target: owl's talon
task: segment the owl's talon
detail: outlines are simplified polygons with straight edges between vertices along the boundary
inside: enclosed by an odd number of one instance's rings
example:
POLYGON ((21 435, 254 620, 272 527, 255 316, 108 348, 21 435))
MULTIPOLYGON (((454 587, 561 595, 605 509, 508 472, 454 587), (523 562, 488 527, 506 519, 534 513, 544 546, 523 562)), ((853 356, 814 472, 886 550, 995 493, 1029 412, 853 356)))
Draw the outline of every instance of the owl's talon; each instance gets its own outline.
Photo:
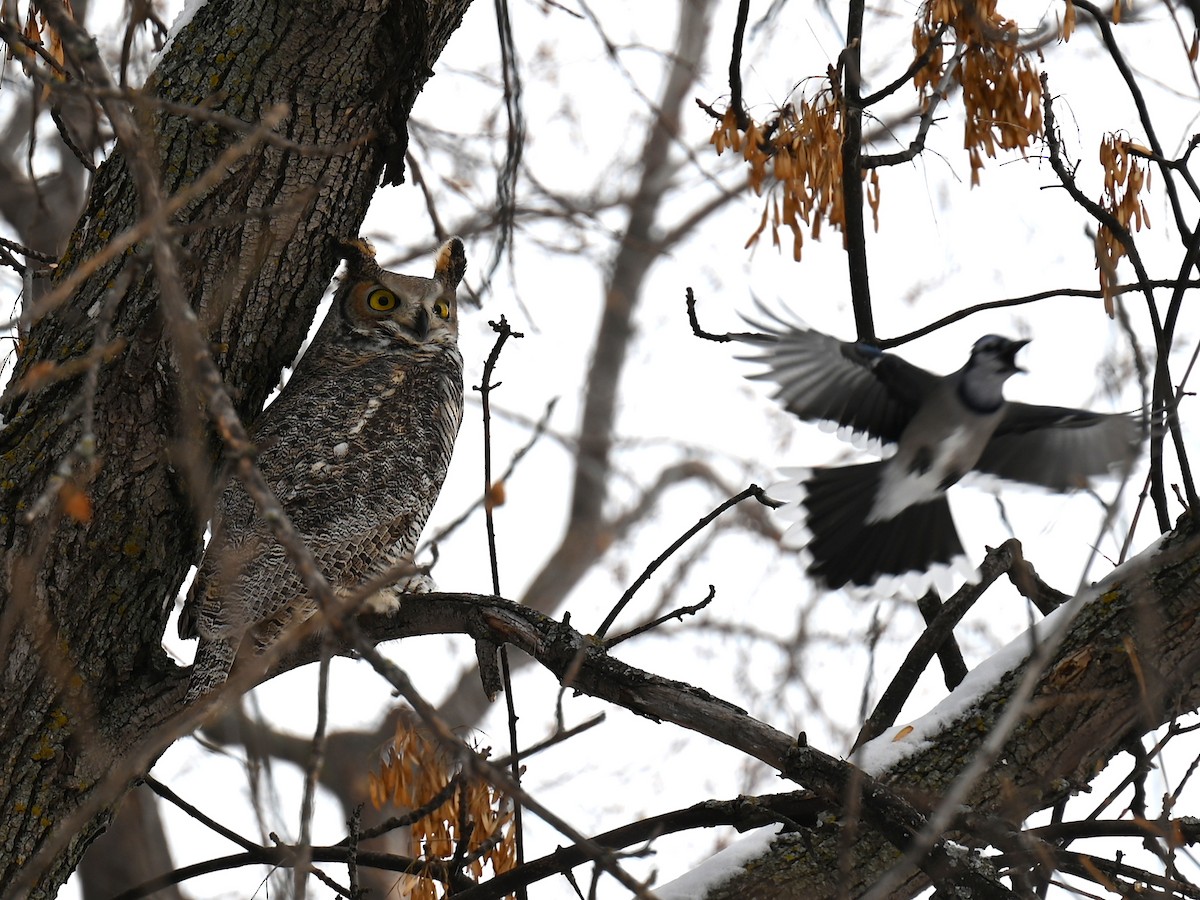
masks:
POLYGON ((398 588, 386 588, 375 593, 363 601, 362 610, 378 614, 391 614, 400 608, 400 598, 398 588))
POLYGON ((417 573, 406 577, 397 583, 395 590, 401 594, 423 594, 435 592, 437 588, 436 583, 427 573, 417 573))

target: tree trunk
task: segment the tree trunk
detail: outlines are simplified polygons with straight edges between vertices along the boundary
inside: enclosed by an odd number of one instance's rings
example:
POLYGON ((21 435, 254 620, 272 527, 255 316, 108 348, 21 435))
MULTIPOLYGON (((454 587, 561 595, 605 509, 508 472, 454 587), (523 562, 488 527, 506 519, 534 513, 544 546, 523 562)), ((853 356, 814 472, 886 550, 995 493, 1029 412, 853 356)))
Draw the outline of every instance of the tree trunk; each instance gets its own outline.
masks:
MULTIPOLYGON (((134 248, 97 267, 64 302, 31 325, 12 385, 78 367, 76 374, 12 399, 0 437, 0 533, 5 551, 0 576, 1 742, 9 751, 0 768, 0 807, 11 812, 0 824, 0 884, 11 887, 33 878, 35 896, 52 895, 109 817, 113 798, 93 796, 108 774, 178 708, 185 681, 159 645, 176 589, 198 553, 205 512, 215 445, 200 422, 188 385, 181 385, 157 302, 159 289, 150 260, 134 248), (108 347, 89 391, 85 356, 98 342, 108 347), (87 822, 70 822, 81 809, 87 822)), ((336 264, 334 239, 356 235, 377 183, 401 180, 408 113, 469 0, 371 2, 268 0, 209 0, 176 38, 136 105, 147 152, 157 156, 165 195, 184 191, 233 145, 278 103, 287 109, 277 130, 288 142, 261 143, 232 163, 217 187, 192 198, 175 217, 185 285, 242 416, 254 415, 299 347, 336 264), (212 109, 214 116, 159 102, 212 109)), ((87 206, 55 274, 58 285, 139 219, 139 204, 122 147, 97 172, 87 206)))

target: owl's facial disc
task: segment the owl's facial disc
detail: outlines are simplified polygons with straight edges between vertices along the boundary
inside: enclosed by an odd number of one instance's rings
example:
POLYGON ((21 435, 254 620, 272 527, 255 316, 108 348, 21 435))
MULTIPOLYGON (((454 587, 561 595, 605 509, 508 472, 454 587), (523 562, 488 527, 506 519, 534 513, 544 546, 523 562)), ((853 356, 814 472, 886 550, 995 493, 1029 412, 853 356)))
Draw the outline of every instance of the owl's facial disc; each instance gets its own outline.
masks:
POLYGON ((387 280, 365 279, 352 285, 341 306, 342 321, 358 341, 374 345, 374 352, 390 352, 399 346, 452 345, 456 344, 455 305, 454 296, 447 296, 445 286, 428 279, 411 278, 386 272, 387 280))
POLYGON ((424 340, 428 318, 418 307, 413 311, 412 305, 390 288, 375 282, 367 281, 355 285, 350 293, 348 305, 344 312, 345 321, 353 331, 362 337, 377 341, 382 340, 387 344, 398 343, 417 343, 424 340))

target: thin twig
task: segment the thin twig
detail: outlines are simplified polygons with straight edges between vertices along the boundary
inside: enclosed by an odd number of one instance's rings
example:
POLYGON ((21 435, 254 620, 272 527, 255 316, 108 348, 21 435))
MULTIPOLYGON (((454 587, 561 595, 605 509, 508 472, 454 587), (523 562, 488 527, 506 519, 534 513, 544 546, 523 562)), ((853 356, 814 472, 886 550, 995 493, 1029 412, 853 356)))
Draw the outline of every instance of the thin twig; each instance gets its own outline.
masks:
POLYGON ((490 397, 491 391, 500 386, 499 382, 492 384, 491 378, 503 346, 509 337, 520 339, 525 336, 521 333, 513 331, 508 324, 506 317, 502 315, 499 321, 489 321, 489 325, 499 335, 484 365, 480 385, 473 388, 480 393, 483 410, 484 468, 485 512, 493 594, 500 596, 499 578, 493 515, 495 486, 491 477, 491 466, 490 397))
POLYGON ((474 832, 474 824, 471 820, 467 795, 467 783, 463 781, 459 783, 457 803, 458 817, 457 828, 458 834, 454 851, 447 867, 453 872, 462 872, 465 868, 465 863, 470 840, 474 832))
MULTIPOLYGON (((1105 296, 1100 288, 1055 288, 1016 297, 988 301, 962 308, 929 324, 893 338, 879 339, 876 345, 881 349, 890 349, 935 332, 949 325, 963 320, 981 312, 1023 305, 1047 299, 1061 297, 1101 299, 1105 296)), ((1186 288, 1200 288, 1200 280, 1180 281, 1176 279, 1154 279, 1147 282, 1140 281, 1114 286, 1109 293, 1117 295, 1133 292, 1141 292, 1157 288, 1173 288, 1178 286, 1186 288)))
POLYGON ((146 786, 160 797, 174 805, 189 816, 207 827, 211 830, 248 851, 253 851, 260 849, 260 845, 222 825, 203 812, 199 808, 184 800, 175 792, 152 776, 147 774, 142 779, 146 786))
MULTIPOLYGON (((97 371, 100 365, 111 361, 121 355, 128 346, 128 342, 122 335, 109 342, 106 337, 101 340, 98 334, 91 348, 80 356, 67 359, 57 364, 47 361, 33 365, 20 379, 14 381, 3 396, 1 405, 68 380, 97 371)), ((106 294, 114 293, 111 289, 106 294)))
MULTIPOLYGON (((512 678, 507 645, 501 645, 500 650, 500 659, 506 705, 507 730, 510 749, 509 771, 515 783, 520 785, 523 772, 516 725, 518 718, 515 708, 515 700, 512 688, 512 678)), ((525 861, 525 854, 523 816, 523 807, 519 797, 512 798, 514 818, 515 853, 516 865, 520 867, 525 861)), ((522 888, 519 894, 520 900, 525 900, 526 892, 522 888)))
MULTIPOLYGON (((293 846, 281 844, 271 847, 258 847, 250 851, 207 860, 197 864, 180 868, 143 883, 116 896, 112 900, 139 900, 153 896, 165 888, 207 874, 248 866, 269 866, 273 868, 285 868, 293 865, 295 855, 293 846)), ((416 860, 398 855, 360 850, 355 853, 358 865, 405 874, 424 875, 453 884, 456 896, 474 883, 461 878, 453 878, 447 868, 436 860, 416 860)), ((346 863, 350 856, 350 849, 340 846, 312 848, 312 859, 316 862, 346 863)), ((346 896, 345 889, 331 885, 336 890, 346 896)))
POLYGON ((701 611, 709 605, 715 597, 715 586, 710 584, 708 593, 704 599, 696 604, 678 608, 630 630, 605 641, 606 648, 611 648, 631 638, 651 630, 669 621, 676 619, 682 621, 685 615, 693 615, 701 611))
MULTIPOLYGON (((492 479, 492 465, 490 397, 492 391, 501 384, 491 382, 503 346, 510 337, 520 339, 525 335, 511 329, 504 315, 497 321, 488 321, 498 338, 485 362, 478 390, 481 396, 484 438, 484 505, 493 593, 500 597, 500 586, 493 514, 497 488, 492 479)), ((499 651, 502 685, 506 703, 507 726, 511 758, 509 769, 515 783, 520 784, 521 772, 516 725, 517 720, 507 645, 500 645, 499 651)), ((490 696, 494 696, 495 686, 489 684, 488 672, 496 652, 495 646, 489 642, 477 642, 476 648, 485 690, 490 696)), ((521 804, 519 798, 514 798, 514 827, 517 866, 524 862, 524 835, 521 804)))
POLYGON ((306 895, 306 874, 311 868, 311 828, 317 787, 324 762, 327 733, 330 656, 330 644, 327 636, 323 636, 318 674, 317 720, 314 730, 306 771, 306 775, 302 800, 297 858, 293 872, 293 893, 296 900, 303 900, 306 895))
MULTIPOLYGON (((550 419, 559 398, 555 397, 548 401, 541 416, 533 426, 531 435, 525 444, 513 454, 505 470, 496 481, 502 484, 507 484, 521 461, 547 431, 550 419)), ((438 544, 455 531, 478 509, 487 506, 491 497, 489 486, 485 484, 485 492, 468 506, 456 517, 424 541, 418 550, 418 554, 427 547, 438 544)))
POLYGON ((69 129, 57 106, 50 106, 50 112, 51 118, 54 123, 63 142, 78 162, 88 171, 94 175, 97 171, 97 167, 90 154, 79 147, 70 133, 69 129))
POLYGON ((963 49, 959 47, 943 71, 937 87, 929 93, 926 105, 919 118, 917 132, 906 149, 886 154, 865 154, 860 157, 859 164, 863 170, 886 167, 909 162, 924 150, 928 133, 936 117, 935 113, 939 105, 952 89, 955 71, 961 63, 963 49))
POLYGON ((742 131, 746 131, 749 124, 749 117, 744 107, 741 74, 741 62, 745 33, 748 17, 749 0, 740 0, 732 40, 731 57, 729 67, 730 107, 734 112, 738 128, 742 131))
MULTIPOLYGON (((447 802, 458 789, 462 777, 461 773, 455 775, 437 792, 426 802, 400 816, 391 817, 383 822, 361 831, 358 840, 369 840, 383 835, 399 828, 408 827, 428 816, 447 802)), ((350 846, 350 836, 339 842, 336 846, 350 846)))
POLYGON ((9 45, 11 54, 15 57, 20 58, 22 54, 15 52, 14 43, 34 53, 60 77, 69 79, 73 76, 51 54, 41 41, 34 41, 18 31, 7 18, 0 18, 0 40, 9 45))
POLYGON ((491 261, 483 274, 481 293, 487 290, 507 251, 511 262, 518 180, 522 168, 521 164, 526 137, 526 129, 522 101, 523 89, 508 0, 494 0, 494 5, 500 51, 507 125, 504 162, 497 172, 496 203, 498 227, 491 261))
MULTIPOLYGON (((1182 284, 1188 274, 1200 264, 1200 225, 1187 241, 1184 258, 1179 271, 1179 278, 1173 288, 1164 322, 1164 343, 1172 346, 1176 321, 1181 310, 1186 292, 1182 284)), ((1200 497, 1197 493, 1186 448, 1178 439, 1175 445, 1188 507, 1194 511, 1200 508, 1200 497)), ((1173 386, 1173 399, 1176 409, 1183 395, 1195 358, 1195 354, 1179 384, 1173 386)))
POLYGON ((1070 851, 1056 854, 1055 864, 1062 872, 1091 881, 1112 894, 1127 896, 1142 895, 1146 893, 1146 886, 1157 888, 1165 892, 1162 896, 1173 897, 1200 898, 1200 889, 1179 879, 1166 878, 1142 868, 1129 865, 1123 861, 1070 851), (1128 879, 1127 883, 1116 880, 1118 876, 1128 879))
POLYGON ((902 87, 930 62, 934 53, 940 46, 941 40, 950 26, 950 21, 941 23, 923 52, 913 60, 904 73, 882 88, 863 98, 861 102, 864 109, 868 108, 894 93, 902 87))
MULTIPOLYGON (((745 830, 781 823, 794 830, 815 826, 824 803, 805 791, 752 797, 745 796, 723 801, 710 800, 634 822, 593 837, 590 843, 600 848, 619 848, 649 842, 661 836, 695 829, 729 825, 745 830)), ((520 869, 507 872, 455 896, 457 900, 500 900, 521 886, 528 886, 551 876, 569 874, 571 869, 595 858, 588 847, 577 846, 559 847, 552 853, 528 863, 520 869)))
POLYGON ((650 563, 642 573, 624 593, 607 615, 594 635, 602 641, 608 630, 639 589, 670 556, 700 531, 725 511, 746 499, 752 497, 765 506, 778 507, 779 503, 768 497, 758 485, 752 484, 744 490, 723 502, 701 519, 669 546, 666 550, 650 563))
POLYGON ((858 340, 870 343, 875 342, 875 329, 870 295, 869 276, 863 209, 864 203, 862 171, 862 98, 861 53, 865 0, 850 0, 847 13, 846 46, 839 57, 840 92, 835 79, 833 85, 840 98, 843 130, 841 149, 844 247, 846 252, 852 305, 858 340))
MULTIPOLYGON (((607 717, 605 713, 600 713, 571 728, 558 728, 553 734, 542 740, 521 750, 519 754, 520 759, 527 760, 534 755, 566 741, 603 723, 607 717)), ((497 766, 508 766, 512 760, 511 756, 495 760, 497 766)))
POLYGON ((696 300, 693 290, 690 286, 685 289, 687 315, 694 335, 702 339, 720 343, 729 342, 737 338, 731 334, 718 335, 708 332, 702 329, 699 323, 695 308, 696 300))
POLYGON ((445 229, 438 214, 434 197, 424 178, 417 160, 411 151, 406 151, 405 156, 407 170, 414 183, 422 193, 430 220, 434 236, 440 246, 450 235, 445 229))
MULTIPOLYGON (((196 104, 181 103, 150 94, 138 89, 87 85, 77 81, 65 81, 41 78, 42 83, 56 92, 98 101, 122 101, 146 111, 156 110, 216 125, 230 132, 250 135, 260 127, 260 123, 248 122, 236 116, 213 109, 204 102, 196 104)), ((315 157, 332 157, 341 155, 376 138, 375 132, 367 132, 351 140, 329 145, 314 145, 295 141, 278 132, 271 132, 262 139, 263 143, 277 148, 315 157)))
POLYGON ((1097 821, 1089 819, 1066 821, 1028 828, 1028 833, 1049 842, 1105 837, 1150 837, 1162 840, 1179 840, 1188 845, 1200 843, 1200 823, 1193 817, 1146 819, 1113 819, 1097 821))
MULTIPOLYGON (((1136 245, 1128 229, 1112 214, 1083 194, 1063 160, 1047 74, 1042 72, 1041 79, 1046 141, 1050 154, 1050 163, 1060 182, 1075 202, 1107 228, 1124 246, 1141 284, 1155 341, 1157 356, 1153 389, 1153 420, 1165 420, 1178 448, 1183 448, 1183 437, 1175 414, 1169 368, 1169 349, 1152 291, 1148 286, 1151 282, 1136 245)), ((1159 429, 1152 429, 1150 438, 1151 490, 1160 530, 1166 532, 1170 527, 1162 457, 1164 436, 1159 429)))
POLYGON ((32 267, 25 263, 20 262, 10 251, 0 246, 0 264, 13 269, 19 276, 24 276, 27 270, 32 267))
MULTIPOLYGON (((1152 149, 1160 157, 1165 156, 1146 102, 1136 77, 1117 44, 1108 13, 1100 9, 1089 0, 1079 0, 1074 5, 1088 13, 1100 33, 1104 44, 1115 64, 1137 109, 1139 119, 1152 149)), ((1177 188, 1173 179, 1169 177, 1169 172, 1164 171, 1164 179, 1176 226, 1187 241, 1191 239, 1191 232, 1185 219, 1177 188)), ((1047 136, 1051 128, 1048 120, 1046 126, 1047 136)), ((1043 91, 1045 86, 1043 73, 1043 91)), ((1144 277, 1139 271, 1139 277, 1144 277)))
MULTIPOLYGON (((354 900, 349 889, 338 884, 331 876, 319 869, 313 867, 310 862, 306 862, 306 867, 304 871, 311 874, 338 895, 348 898, 348 900, 354 900)), ((293 867, 294 871, 300 871, 299 867, 295 865, 293 867)))
POLYGON ((28 258, 36 260, 43 263, 52 264, 57 262, 58 257, 53 254, 41 252, 15 241, 6 238, 0 237, 0 246, 18 253, 28 258))

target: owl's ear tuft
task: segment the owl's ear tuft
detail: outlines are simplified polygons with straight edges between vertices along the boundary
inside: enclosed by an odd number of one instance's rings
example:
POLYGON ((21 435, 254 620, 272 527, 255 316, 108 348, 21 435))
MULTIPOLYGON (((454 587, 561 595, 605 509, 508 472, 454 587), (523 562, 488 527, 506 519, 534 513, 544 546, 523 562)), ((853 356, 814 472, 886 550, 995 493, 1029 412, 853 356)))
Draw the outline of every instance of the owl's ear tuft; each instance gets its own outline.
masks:
POLYGON ((439 250, 436 257, 434 278, 439 281, 448 289, 452 290, 456 288, 464 276, 466 268, 466 259, 463 241, 458 237, 450 237, 439 250))
POLYGON ((375 258, 376 252, 372 244, 363 237, 341 239, 336 242, 339 254, 347 263, 348 272, 352 280, 377 280, 381 270, 375 258))

